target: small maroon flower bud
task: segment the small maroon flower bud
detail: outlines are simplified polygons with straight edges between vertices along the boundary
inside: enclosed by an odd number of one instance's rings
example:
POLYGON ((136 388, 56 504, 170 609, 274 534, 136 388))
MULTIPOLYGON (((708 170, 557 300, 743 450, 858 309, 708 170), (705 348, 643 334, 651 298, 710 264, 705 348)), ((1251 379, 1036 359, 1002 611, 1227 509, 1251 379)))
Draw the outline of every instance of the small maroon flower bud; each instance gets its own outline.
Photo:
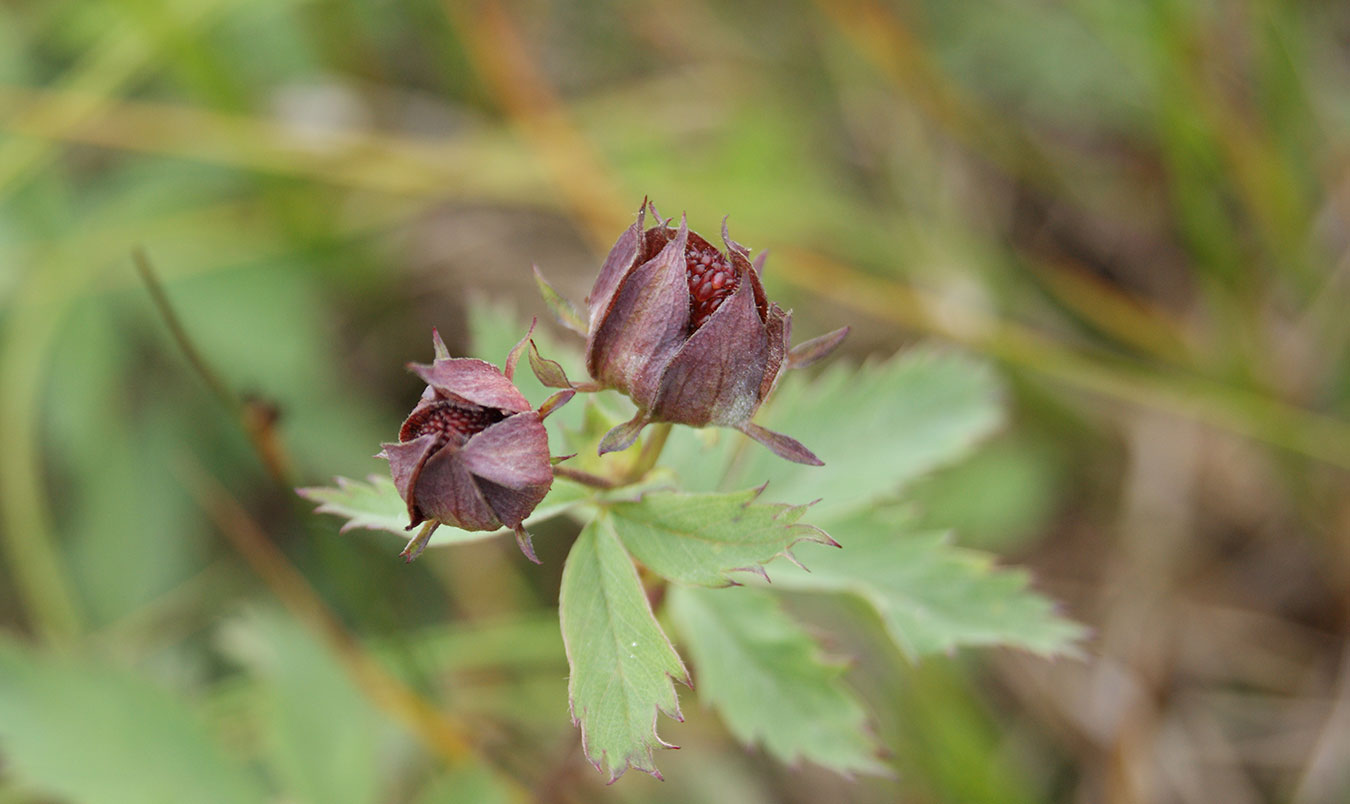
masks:
POLYGON ((737 428, 788 460, 816 465, 822 462, 799 442, 749 422, 786 368, 801 366, 829 353, 847 333, 847 328, 789 350, 790 315, 768 300, 761 282, 763 256, 752 264, 747 249, 730 239, 724 218, 722 233, 724 252, 687 227, 684 221, 674 229, 645 200, 634 225, 624 232, 610 252, 588 299, 587 370, 600 385, 624 391, 640 409, 635 418, 611 431, 601 445, 601 453, 629 447, 646 423, 667 422, 698 426, 716 425, 737 428), (645 216, 649 208, 658 225, 646 229, 645 216))
MULTIPOLYGON (((506 374, 483 360, 450 357, 438 334, 434 334, 437 357, 431 365, 412 364, 408 367, 428 384, 421 398, 400 429, 398 443, 385 443, 379 457, 389 460, 395 486, 407 505, 411 529, 424 522, 432 523, 404 551, 410 561, 423 548, 433 529, 442 523, 470 531, 488 531, 506 527, 515 531, 522 550, 530 560, 538 562, 522 522, 547 495, 553 479, 543 414, 534 410, 509 379, 524 341, 508 357, 506 374)), ((571 396, 570 390, 545 404, 551 411, 571 396)))

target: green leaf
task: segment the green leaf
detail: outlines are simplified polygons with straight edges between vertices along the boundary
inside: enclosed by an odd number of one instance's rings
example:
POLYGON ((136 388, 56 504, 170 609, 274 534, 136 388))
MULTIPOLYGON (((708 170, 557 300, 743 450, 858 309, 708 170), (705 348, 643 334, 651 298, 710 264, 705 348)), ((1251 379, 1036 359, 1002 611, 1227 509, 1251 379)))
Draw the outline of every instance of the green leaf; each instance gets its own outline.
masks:
POLYGON ((569 691, 573 720, 581 727, 585 756, 613 782, 631 766, 661 778, 653 760, 653 748, 668 745, 657 736, 655 726, 658 711, 682 721, 673 679, 688 683, 688 675, 679 657, 655 619, 633 563, 621 545, 607 516, 601 515, 586 526, 571 549, 563 570, 560 600, 562 631, 570 668, 569 691))
POLYGON ((338 532, 345 533, 353 529, 381 530, 406 536, 406 529, 409 519, 407 505, 400 496, 391 478, 387 475, 371 475, 363 482, 343 477, 335 477, 336 487, 309 487, 295 490, 302 497, 317 504, 316 513, 333 514, 347 519, 338 532))
MULTIPOLYGON (((719 485, 732 488, 769 483, 768 494, 775 499, 794 501, 820 500, 812 519, 822 524, 896 494, 902 486, 923 473, 962 457, 973 445, 993 431, 1002 421, 1001 393, 993 372, 984 364, 954 352, 918 348, 884 362, 855 369, 837 363, 812 383, 796 372, 787 376, 756 422, 797 439, 827 463, 822 469, 788 463, 755 443, 743 444, 741 459, 719 485)), ((679 467, 688 488, 707 488, 708 466, 694 459, 679 467)))
POLYGON ((1030 590, 1026 571, 996 568, 993 555, 952 546, 945 531, 916 531, 909 513, 879 511, 862 513, 835 527, 843 545, 842 550, 814 551, 808 559, 811 572, 785 565, 775 575, 776 588, 851 593, 860 596, 876 610, 893 640, 911 658, 953 650, 959 646, 1000 645, 1019 647, 1040 655, 1075 654, 1074 643, 1085 635, 1082 627, 1058 615, 1050 601, 1030 590))
POLYGON ((225 753, 187 702, 149 680, 82 655, 78 660, 45 656, 0 638, 0 750, 4 754, 6 775, 31 789, 61 800, 107 804, 183 801, 241 804, 267 801, 257 779, 225 753))
MULTIPOLYGON (((390 477, 386 475, 370 475, 365 483, 338 476, 335 487, 313 487, 296 489, 297 493, 309 501, 317 503, 316 513, 332 514, 347 519, 340 529, 343 534, 354 527, 393 533, 406 540, 408 516, 406 504, 399 495, 390 477)), ((524 523, 527 527, 562 515, 590 494, 589 488, 560 478, 555 480, 550 492, 524 523)), ((429 546, 469 542, 492 538, 512 532, 504 528, 494 531, 471 532, 444 526, 435 532, 429 546)))
POLYGON ((758 743, 779 760, 790 765, 803 758, 843 773, 856 772, 886 773, 889 769, 876 758, 880 748, 865 730, 866 710, 842 682, 843 666, 822 661, 818 647, 806 632, 781 610, 775 597, 766 590, 744 587, 714 590, 674 586, 668 591, 667 609, 693 659, 701 699, 714 706, 733 735, 744 744, 758 743))
POLYGON ((779 555, 788 555, 792 545, 801 540, 835 544, 822 530, 799 522, 808 507, 754 502, 763 489, 752 489, 728 494, 691 494, 676 492, 650 492, 634 502, 615 503, 609 509, 614 530, 631 555, 660 576, 683 583, 707 586, 725 586, 732 583, 727 573, 738 570, 764 573, 760 565, 779 555))

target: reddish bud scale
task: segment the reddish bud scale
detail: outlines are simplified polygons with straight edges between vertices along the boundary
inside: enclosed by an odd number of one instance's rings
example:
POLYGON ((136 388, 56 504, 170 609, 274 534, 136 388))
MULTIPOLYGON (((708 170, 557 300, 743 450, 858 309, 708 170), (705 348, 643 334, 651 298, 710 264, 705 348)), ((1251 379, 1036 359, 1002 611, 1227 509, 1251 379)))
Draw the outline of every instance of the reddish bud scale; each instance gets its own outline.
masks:
POLYGON ((400 433, 400 442, 406 442, 430 433, 437 434, 437 446, 451 442, 461 444, 473 435, 502 420, 505 416, 500 410, 467 405, 442 399, 413 414, 404 425, 400 433))
POLYGON ((686 276, 690 298, 690 334, 699 328, 735 290, 738 281, 737 274, 720 252, 712 248, 703 248, 691 243, 685 250, 686 276))

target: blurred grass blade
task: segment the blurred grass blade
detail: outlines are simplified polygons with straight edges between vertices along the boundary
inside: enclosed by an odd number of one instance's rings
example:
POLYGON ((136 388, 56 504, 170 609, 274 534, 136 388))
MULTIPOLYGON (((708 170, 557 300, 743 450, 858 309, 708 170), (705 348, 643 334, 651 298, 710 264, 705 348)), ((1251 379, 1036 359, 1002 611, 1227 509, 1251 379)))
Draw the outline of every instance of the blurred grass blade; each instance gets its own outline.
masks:
POLYGON ((4 744, 7 774, 31 788, 63 799, 110 804, 183 801, 246 804, 269 801, 257 778, 222 750, 201 723, 200 716, 185 701, 143 677, 107 666, 96 660, 51 658, 0 638, 0 743, 4 744))
MULTIPOLYGON (((65 103, 38 110, 17 110, 0 125, 20 127, 36 126, 55 132, 68 131, 82 125, 110 103, 110 98, 151 64, 159 53, 146 42, 139 28, 129 20, 121 19, 101 39, 98 45, 52 84, 64 93, 65 103)), ((0 141, 0 203, 12 195, 22 182, 30 178, 56 158, 59 151, 55 142, 27 137, 17 137, 0 141)), ((185 30, 207 23, 216 13, 238 0, 172 0, 163 4, 162 14, 185 30)))

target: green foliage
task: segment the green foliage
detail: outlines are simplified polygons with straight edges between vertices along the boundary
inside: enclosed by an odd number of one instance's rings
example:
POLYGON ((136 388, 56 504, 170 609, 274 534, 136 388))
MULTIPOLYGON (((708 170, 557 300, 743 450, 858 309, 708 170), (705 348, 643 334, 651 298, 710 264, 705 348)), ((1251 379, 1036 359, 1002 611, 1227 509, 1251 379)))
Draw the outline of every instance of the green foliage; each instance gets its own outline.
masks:
POLYGON ((247 694, 261 728, 264 760, 289 798, 298 801, 319 801, 337 804, 361 804, 380 800, 380 767, 370 760, 380 754, 382 736, 394 730, 363 695, 329 653, 295 621, 275 613, 257 611, 228 623, 220 638, 224 648, 255 679, 247 694))
MULTIPOLYGON (((987 555, 953 547, 941 530, 918 529, 913 518, 877 509, 925 472, 963 459, 1002 419, 999 389, 987 366, 955 353, 919 350, 855 370, 839 364, 811 383, 789 376, 765 420, 835 458, 824 470, 789 464, 728 431, 673 432, 667 457, 687 486, 700 487, 769 481, 769 494, 800 504, 760 503, 763 488, 729 492, 633 487, 597 494, 585 505, 587 489, 560 480, 533 519, 570 511, 585 523, 563 571, 560 611, 570 673, 569 694, 589 759, 615 779, 631 766, 657 774, 653 749, 663 744, 654 729, 657 711, 679 717, 672 678, 684 679, 684 667, 655 620, 632 561, 675 584, 720 588, 734 582, 733 571, 765 574, 764 564, 789 552, 802 539, 837 548, 809 551, 805 569, 775 564, 775 588, 858 595, 875 609, 898 648, 912 658, 969 645, 1011 645, 1046 655, 1070 651, 1081 630, 1056 616, 1050 604, 1027 588, 1026 573, 996 569, 987 555), (813 521, 827 520, 843 541, 843 550, 824 531, 800 521, 809 513, 813 521)), ((702 591, 677 585, 669 590, 670 610, 700 673, 701 693, 742 743, 759 744, 785 763, 803 758, 842 772, 881 772, 876 743, 866 734, 862 709, 808 635, 782 612, 770 592, 759 590, 702 591)), ((366 485, 340 479, 338 488, 303 490, 324 512, 348 517, 347 527, 370 527, 403 534, 404 511, 390 480, 376 476, 366 485)), ((577 463, 598 470, 591 437, 612 424, 596 405, 579 405, 582 412, 568 438, 589 448, 577 463)), ((520 338, 509 316, 475 313, 475 338, 501 352, 520 338)), ((557 358, 576 364, 576 350, 557 345, 557 358)), ((477 538, 451 529, 450 542, 477 538)))
POLYGON ((585 755, 613 781, 631 767, 659 776, 651 751, 659 745, 666 745, 656 734, 657 711, 682 720, 673 680, 688 682, 687 670, 654 617, 637 573, 606 516, 592 520, 577 539, 564 567, 560 597, 560 620, 570 668, 569 693, 572 716, 582 730, 585 755))
MULTIPOLYGON (((656 473, 607 495, 560 480, 528 522, 561 541, 602 510, 614 569, 636 564, 654 602, 663 579, 705 587, 743 580, 790 548, 813 573, 774 563, 769 589, 668 589, 666 601, 706 701, 720 661, 763 683, 714 705, 738 740, 835 768, 869 755, 847 717, 822 717, 844 759, 774 742, 806 737, 789 726, 745 722, 800 713, 748 706, 768 689, 826 701, 841 680, 771 598, 788 589, 805 616, 864 609, 913 657, 990 644, 1062 653, 1081 633, 977 546, 1036 554, 1049 523, 1061 539, 1132 533, 1116 488, 1141 412, 1213 427, 1194 447, 1206 493, 1175 500, 1202 541, 1224 526, 1284 521, 1290 560, 1268 562, 1220 549, 1182 552, 1248 563, 1218 579, 1319 564, 1320 537, 1342 520, 1341 478, 1304 458, 1347 464, 1350 368, 1336 203, 1350 118, 1342 61, 1346 3, 1058 2, 707 4, 694 24, 670 26, 660 3, 634 8, 632 26, 556 4, 532 16, 507 4, 314 4, 255 0, 139 0, 133 3, 0 3, 0 425, 0 622, 53 648, 0 648, 0 691, 31 684, 33 702, 0 710, 0 800, 154 800, 156 776, 196 776, 192 802, 221 790, 279 801, 490 801, 508 798, 491 763, 529 783, 550 779, 568 728, 561 713, 564 653, 553 608, 562 543, 535 569, 479 541, 499 535, 440 528, 432 544, 458 548, 430 566, 402 567, 376 539, 336 538, 332 519, 297 517, 262 471, 245 435, 166 336, 124 259, 135 242, 147 247, 198 350, 232 392, 255 393, 282 411, 275 435, 300 483, 347 475, 310 497, 343 525, 406 536, 406 513, 374 452, 413 400, 403 361, 427 361, 429 327, 471 336, 470 352, 499 365, 533 313, 580 325, 584 316, 551 291, 534 299, 532 261, 576 302, 642 193, 709 232, 724 213, 739 241, 773 250, 764 276, 771 299, 792 308, 797 341, 847 322, 854 356, 930 336, 1000 362, 920 346, 854 372, 845 362, 787 376, 756 421, 800 439, 829 464, 820 470, 787 465, 731 430, 674 431, 656 473), (284 617, 227 618, 222 662, 213 629, 235 601, 267 594, 186 487, 184 465, 220 481, 353 634, 448 717, 461 718, 489 750, 450 773, 407 733, 381 741, 386 723, 327 651, 284 617), (972 447, 1000 425, 1003 376, 1016 393, 1016 424, 998 444, 972 447), (830 530, 843 549, 791 546, 813 536, 803 520, 830 530), (790 679, 759 663, 769 646, 783 650, 790 679), (1294 448, 1272 458, 1226 432, 1294 448), (549 100, 545 136, 521 99, 549 100), (244 770, 207 732, 248 753, 244 770), (50 727, 94 718, 89 735, 50 727), (730 649, 699 654, 719 636, 730 649)), ((890 640, 876 638, 847 678, 906 726, 884 736, 904 789, 867 777, 838 795, 851 800, 1033 801, 1084 796, 1072 780, 1101 778, 1101 768, 1073 769, 1032 697, 986 694, 990 669, 975 656, 899 671, 873 662, 890 640), (866 671, 892 677, 885 695, 862 687, 866 671)), ((613 794, 628 800, 771 800, 784 792, 778 773, 703 732, 678 755, 686 782, 631 779, 613 794)), ((595 458, 595 433, 629 417, 628 402, 608 394, 572 402, 547 421, 554 452, 580 452, 563 466, 623 480, 634 455, 595 458)), ((1235 786, 1257 779, 1254 797, 1312 795, 1320 767, 1242 750, 1235 786)), ((1162 671, 1263 693, 1232 656, 1191 650, 1162 671)), ((581 381, 580 340, 541 325, 539 349, 581 381)), ((1172 742, 1203 757, 1230 757, 1232 719, 1172 742)), ((1289 616, 1277 594, 1218 606, 1259 609, 1260 634, 1223 643, 1254 646, 1289 616)), ((1132 551, 1071 545, 1116 578, 1132 551)), ((561 771, 562 798, 597 799, 591 778, 561 771)), ((516 377, 535 406, 549 393, 523 368, 516 377)), ((1336 607, 1313 579, 1299 593, 1336 607)), ((1297 693, 1328 701, 1335 690, 1312 684, 1297 693)), ((651 754, 650 733, 625 748, 651 754)))
POLYGON ((0 638, 0 747, 6 760, 6 772, 36 792, 73 801, 107 804, 183 801, 245 804, 268 801, 257 778, 223 750, 187 702, 138 674, 96 660, 49 657, 0 638))
POLYGON ((685 447, 676 466, 684 482, 691 488, 733 488, 768 483, 767 497, 798 502, 820 501, 812 510, 813 521, 824 523, 897 494, 903 485, 927 471, 960 458, 998 426, 1003 417, 998 381, 988 366, 958 353, 924 348, 907 351, 887 361, 854 368, 836 362, 811 382, 797 373, 786 377, 757 421, 770 429, 790 434, 822 457, 827 467, 819 469, 788 463, 756 445, 746 444, 725 475, 707 470, 708 455, 704 451, 685 447))
POLYGON ((786 565, 775 573, 776 588, 847 593, 861 597, 877 612, 894 642, 911 658, 950 651, 960 646, 999 645, 1016 646, 1040 655, 1071 654, 1084 633, 1082 627, 1057 615, 1051 603, 1029 589, 1026 571, 995 568, 993 556, 951 545, 948 533, 913 531, 908 512, 878 511, 858 514, 834 526, 844 550, 815 550, 803 558, 811 572, 786 565))
POLYGON ((409 517, 406 503, 399 495, 392 479, 387 475, 370 475, 365 482, 339 477, 335 478, 336 486, 303 488, 296 491, 304 498, 318 504, 315 512, 340 516, 347 520, 339 529, 343 533, 353 529, 381 530, 405 536, 409 517))
MULTIPOLYGON (((340 533, 356 528, 389 532, 407 538, 408 507, 398 493, 391 478, 386 475, 371 475, 365 483, 338 476, 333 487, 313 487, 297 489, 298 494, 317 505, 316 512, 335 515, 348 520, 340 527, 340 533)), ((547 497, 525 521, 526 528, 564 514, 587 496, 586 488, 564 479, 556 479, 547 497)), ((496 537, 509 531, 504 530, 476 532, 464 531, 457 528, 441 528, 432 536, 431 545, 470 542, 496 537)))
POLYGON ((879 747, 865 730, 865 712, 860 702, 842 683, 843 666, 822 661, 817 644, 800 626, 782 612, 775 597, 767 591, 745 587, 711 590, 676 586, 668 595, 669 612, 694 662, 698 697, 715 708, 735 737, 745 744, 760 744, 777 759, 790 765, 803 758, 841 772, 886 773, 887 767, 877 759, 879 747))
POLYGON ((616 502, 608 508, 613 529, 632 556, 653 572, 675 582, 707 586, 724 586, 732 582, 727 573, 734 571, 764 572, 759 566, 777 556, 787 554, 794 543, 803 540, 834 544, 824 532, 799 521, 808 507, 758 503, 760 488, 728 494, 692 494, 677 492, 650 492, 634 502, 616 502))

